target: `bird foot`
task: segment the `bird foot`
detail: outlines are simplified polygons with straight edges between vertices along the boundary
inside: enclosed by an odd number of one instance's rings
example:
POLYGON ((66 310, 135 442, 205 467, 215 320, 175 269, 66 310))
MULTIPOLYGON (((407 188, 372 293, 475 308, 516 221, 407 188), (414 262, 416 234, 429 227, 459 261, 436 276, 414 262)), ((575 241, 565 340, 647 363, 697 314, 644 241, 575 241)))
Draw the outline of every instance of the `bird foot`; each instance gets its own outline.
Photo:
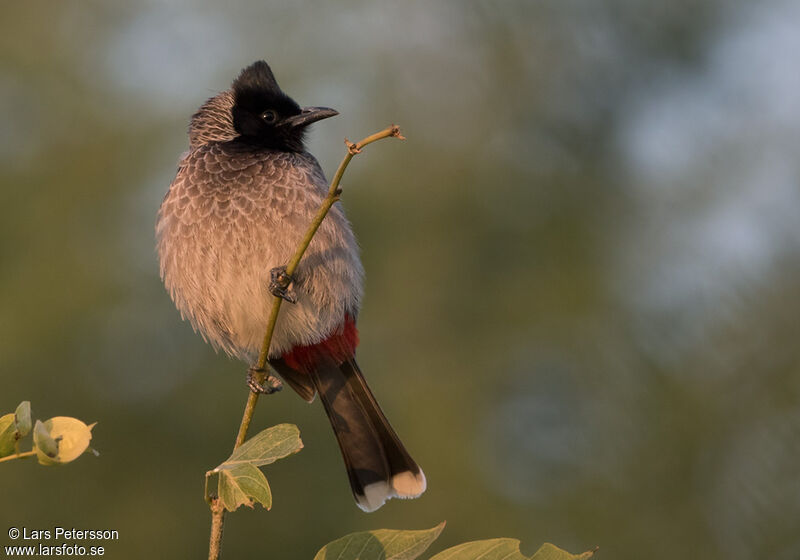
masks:
POLYGON ((283 299, 290 303, 297 303, 297 295, 294 289, 294 280, 291 276, 287 274, 285 266, 271 268, 270 273, 269 291, 273 295, 283 299))
POLYGON ((264 382, 259 382, 259 378, 263 378, 263 374, 267 371, 256 367, 250 367, 247 376, 247 385, 253 393, 262 394, 272 394, 283 389, 283 383, 276 377, 268 373, 264 382))

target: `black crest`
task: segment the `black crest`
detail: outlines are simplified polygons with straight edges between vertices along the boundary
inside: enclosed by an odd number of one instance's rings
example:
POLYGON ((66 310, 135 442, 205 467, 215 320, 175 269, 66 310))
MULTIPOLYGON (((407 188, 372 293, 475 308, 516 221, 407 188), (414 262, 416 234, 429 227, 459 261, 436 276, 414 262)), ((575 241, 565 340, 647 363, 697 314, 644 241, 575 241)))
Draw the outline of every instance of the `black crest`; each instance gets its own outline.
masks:
POLYGON ((301 107, 281 90, 268 64, 263 61, 258 61, 244 69, 233 83, 234 105, 232 110, 234 127, 242 142, 257 146, 288 151, 302 151, 304 130, 300 128, 281 126, 283 120, 301 113, 301 107))
POLYGON ((233 82, 233 90, 237 96, 242 95, 246 96, 251 95, 257 95, 286 96, 280 88, 269 65, 263 60, 254 63, 242 70, 240 74, 233 82))

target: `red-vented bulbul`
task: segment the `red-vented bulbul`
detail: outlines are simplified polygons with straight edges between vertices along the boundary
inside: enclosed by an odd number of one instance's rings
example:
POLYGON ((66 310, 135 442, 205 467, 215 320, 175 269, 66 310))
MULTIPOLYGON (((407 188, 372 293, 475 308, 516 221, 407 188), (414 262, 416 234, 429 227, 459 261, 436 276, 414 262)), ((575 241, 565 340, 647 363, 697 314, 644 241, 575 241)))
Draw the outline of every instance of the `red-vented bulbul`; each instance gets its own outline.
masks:
MULTIPOLYGON (((161 276, 179 311, 215 347, 252 364, 259 351, 267 324, 271 297, 271 270, 288 262, 327 193, 328 185, 318 161, 304 149, 304 134, 310 124, 338 113, 322 106, 302 108, 280 89, 269 66, 261 60, 244 69, 228 90, 208 100, 192 118, 189 131, 190 149, 180 161, 178 171, 161 206, 156 229, 161 276)), ((362 292, 363 272, 357 242, 338 202, 325 218, 293 276, 291 304, 282 306, 269 351, 269 360, 283 379, 309 403, 319 394, 339 443, 357 505, 366 511, 376 510, 390 497, 413 498, 425 492, 426 478, 393 430, 368 387, 354 357, 358 339, 356 323, 362 292)))

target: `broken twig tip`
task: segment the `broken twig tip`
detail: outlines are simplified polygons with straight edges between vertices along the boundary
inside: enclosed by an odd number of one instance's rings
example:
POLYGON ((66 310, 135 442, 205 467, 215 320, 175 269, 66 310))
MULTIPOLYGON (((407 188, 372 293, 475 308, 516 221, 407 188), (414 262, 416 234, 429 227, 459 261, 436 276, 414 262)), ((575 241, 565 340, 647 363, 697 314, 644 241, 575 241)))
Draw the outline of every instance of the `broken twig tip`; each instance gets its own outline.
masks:
POLYGON ((401 133, 400 128, 398 125, 392 124, 391 127, 391 136, 397 138, 401 140, 405 140, 406 139, 401 133))

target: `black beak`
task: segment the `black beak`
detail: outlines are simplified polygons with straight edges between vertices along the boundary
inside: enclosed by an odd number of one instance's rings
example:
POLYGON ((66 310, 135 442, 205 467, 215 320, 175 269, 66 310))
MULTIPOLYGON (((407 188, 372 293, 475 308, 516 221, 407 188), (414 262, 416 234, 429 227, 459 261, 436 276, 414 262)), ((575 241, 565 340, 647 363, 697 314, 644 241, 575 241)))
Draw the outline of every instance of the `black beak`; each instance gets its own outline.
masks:
POLYGON ((323 119, 338 115, 339 113, 334 109, 323 107, 304 107, 300 114, 284 119, 281 124, 285 126, 289 126, 293 128, 303 127, 323 119))

